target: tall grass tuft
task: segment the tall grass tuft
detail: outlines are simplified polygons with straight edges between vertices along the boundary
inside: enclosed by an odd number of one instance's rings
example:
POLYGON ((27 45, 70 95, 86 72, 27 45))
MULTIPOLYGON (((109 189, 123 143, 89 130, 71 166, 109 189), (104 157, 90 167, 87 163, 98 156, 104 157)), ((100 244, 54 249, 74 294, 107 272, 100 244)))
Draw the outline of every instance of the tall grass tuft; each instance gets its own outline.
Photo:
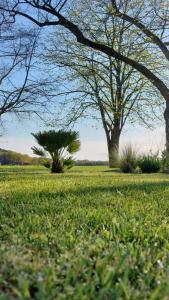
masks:
POLYGON ((120 168, 123 173, 134 173, 136 169, 137 165, 137 151, 133 148, 131 144, 129 144, 123 147, 122 152, 120 158, 120 168))

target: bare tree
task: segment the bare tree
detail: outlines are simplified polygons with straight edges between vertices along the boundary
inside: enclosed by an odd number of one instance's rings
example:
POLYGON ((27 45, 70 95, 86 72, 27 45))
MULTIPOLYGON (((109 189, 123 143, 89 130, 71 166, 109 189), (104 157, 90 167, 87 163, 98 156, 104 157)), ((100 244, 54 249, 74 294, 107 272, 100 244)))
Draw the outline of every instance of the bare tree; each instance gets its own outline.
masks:
MULTIPOLYGON (((47 53, 44 57, 45 64, 47 64, 49 76, 54 76, 53 80, 60 83, 60 88, 58 92, 58 97, 64 97, 57 119, 61 122, 60 110, 64 112, 63 117, 63 123, 67 119, 66 125, 69 125, 77 121, 79 118, 88 117, 101 121, 106 135, 109 161, 109 166, 114 168, 117 164, 119 149, 119 143, 121 134, 126 122, 135 123, 137 120, 150 128, 152 119, 154 120, 155 113, 159 114, 157 107, 161 106, 162 100, 158 92, 152 89, 151 100, 149 91, 150 87, 149 82, 139 75, 137 71, 126 64, 118 60, 101 53, 86 48, 77 43, 71 41, 70 35, 63 31, 59 36, 59 43, 56 34, 51 34, 46 42, 48 49, 47 53), (61 75, 55 75, 58 67, 61 75)), ((128 55, 133 55, 133 46, 133 42, 126 37, 126 24, 123 20, 117 19, 112 19, 111 22, 105 22, 102 34, 104 33, 104 39, 106 43, 119 49, 119 52, 128 55), (127 42, 128 47, 123 45, 127 42)), ((150 62, 148 53, 144 51, 144 47, 140 47, 134 55, 141 59, 145 58, 150 62)))
MULTIPOLYGON (((88 32, 89 22, 88 22, 85 27, 83 22, 79 23, 79 18, 71 18, 70 1, 52 0, 41 1, 37 0, 25 0, 21 2, 17 0, 9 1, 5 0, 5 7, 1 5, 0 9, 9 14, 14 18, 18 15, 25 17, 40 27, 53 26, 62 26, 71 32, 78 42, 106 54, 130 65, 143 75, 160 91, 166 102, 166 108, 164 114, 166 129, 166 146, 169 151, 169 89, 164 80, 162 79, 142 62, 138 62, 135 58, 128 57, 115 50, 113 46, 108 45, 101 41, 95 41, 95 33, 92 34, 88 32)), ((95 1, 85 1, 88 6, 88 14, 91 6, 95 7, 95 15, 99 18, 101 18, 103 22, 108 18, 113 16, 115 18, 122 18, 137 28, 146 38, 146 44, 153 43, 156 47, 164 56, 168 61, 169 57, 169 51, 163 38, 168 25, 168 9, 165 9, 165 19, 160 28, 156 28, 156 32, 149 29, 149 24, 153 24, 152 28, 156 26, 156 19, 158 15, 152 15, 152 7, 151 5, 152 1, 146 1, 146 3, 134 3, 134 7, 133 9, 132 1, 124 0, 125 1, 120 0, 117 2, 113 0, 109 0, 101 1, 97 0, 95 1), (119 10, 124 3, 125 14, 119 10), (131 4, 130 8, 128 10, 128 4, 131 4), (150 10, 146 8, 150 6, 150 10), (130 14, 132 11, 132 17, 130 14)), ((85 19, 86 12, 81 12, 81 20, 85 19)), ((72 1, 77 5, 76 1, 72 1)), ((160 3, 166 2, 165 0, 160 3)), ((89 15, 87 19, 89 21, 89 15)))
POLYGON ((34 73, 36 73, 35 55, 38 37, 39 35, 37 31, 33 30, 28 31, 20 30, 3 15, 3 11, 0 11, 0 87, 0 120, 3 121, 3 116, 8 113, 12 113, 18 116, 18 117, 26 114, 30 114, 34 113, 43 119, 43 113, 49 112, 49 105, 51 98, 49 94, 49 86, 47 81, 42 79, 38 80, 34 73))

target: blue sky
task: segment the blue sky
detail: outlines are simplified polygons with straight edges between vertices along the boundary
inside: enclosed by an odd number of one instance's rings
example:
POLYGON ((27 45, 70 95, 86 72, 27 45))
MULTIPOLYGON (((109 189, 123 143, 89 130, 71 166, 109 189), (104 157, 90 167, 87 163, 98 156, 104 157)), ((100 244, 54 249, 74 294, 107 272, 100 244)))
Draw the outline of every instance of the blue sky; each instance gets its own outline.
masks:
MULTIPOLYGON (((5 120, 3 134, 0 138, 0 148, 10 149, 18 152, 25 153, 32 155, 31 147, 36 144, 33 137, 31 136, 31 132, 34 132, 45 129, 47 128, 37 120, 38 119, 33 118, 29 120, 25 120, 19 121, 15 118, 10 115, 5 120)), ((78 159, 103 160, 107 160, 107 152, 106 141, 104 131, 98 123, 97 130, 95 124, 90 121, 86 120, 76 125, 75 129, 80 132, 81 145, 81 149, 76 155, 77 160, 78 159)), ((147 152, 151 150, 155 151, 163 149, 165 140, 164 133, 164 127, 160 126, 154 130, 149 130, 139 126, 135 125, 136 126, 126 126, 121 137, 121 149, 125 144, 130 143, 140 152, 147 152)))

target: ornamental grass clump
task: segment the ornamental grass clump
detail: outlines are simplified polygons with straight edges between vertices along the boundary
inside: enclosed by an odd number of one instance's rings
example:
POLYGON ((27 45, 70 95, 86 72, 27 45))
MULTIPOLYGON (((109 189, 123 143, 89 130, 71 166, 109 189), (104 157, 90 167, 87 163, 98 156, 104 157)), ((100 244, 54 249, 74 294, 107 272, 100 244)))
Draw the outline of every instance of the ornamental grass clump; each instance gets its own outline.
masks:
POLYGON ((123 149, 120 158, 120 168, 123 173, 132 173, 136 172, 137 164, 137 159, 138 161, 137 154, 137 153, 135 149, 129 144, 130 145, 126 145, 123 149))

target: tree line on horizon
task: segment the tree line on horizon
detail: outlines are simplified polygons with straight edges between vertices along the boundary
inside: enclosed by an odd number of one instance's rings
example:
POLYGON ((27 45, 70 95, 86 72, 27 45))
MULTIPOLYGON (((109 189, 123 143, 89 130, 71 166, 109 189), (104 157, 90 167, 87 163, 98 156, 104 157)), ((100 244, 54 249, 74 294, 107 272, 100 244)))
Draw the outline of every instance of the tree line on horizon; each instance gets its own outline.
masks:
MULTIPOLYGON (((46 165, 46 162, 50 160, 49 159, 47 160, 40 157, 33 157, 29 155, 25 154, 22 154, 15 151, 10 150, 0 149, 0 164, 3 165, 25 165, 23 166, 30 165, 46 165)), ((77 160, 79 159, 75 160, 75 165, 78 166, 108 166, 108 161, 102 161, 98 160, 98 161, 84 159, 82 160, 77 160)))
POLYGON ((26 154, 22 154, 11 150, 0 149, 0 164, 3 165, 39 165, 43 164, 43 159, 36 157, 32 157, 26 154))

